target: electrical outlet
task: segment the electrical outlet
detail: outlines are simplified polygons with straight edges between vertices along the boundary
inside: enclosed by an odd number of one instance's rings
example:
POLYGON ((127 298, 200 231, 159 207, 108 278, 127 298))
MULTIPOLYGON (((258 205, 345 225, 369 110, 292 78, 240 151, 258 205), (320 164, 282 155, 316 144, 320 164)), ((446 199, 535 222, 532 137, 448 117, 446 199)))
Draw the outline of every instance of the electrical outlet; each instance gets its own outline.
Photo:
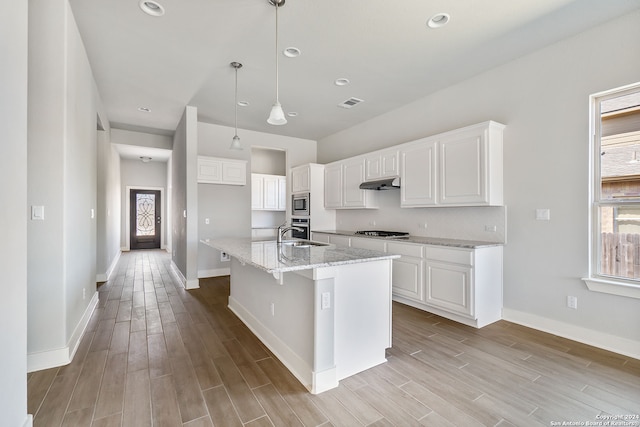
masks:
POLYGON ((488 232, 496 232, 497 230, 497 226, 493 225, 485 225, 485 231, 488 232))
POLYGON ((369 225, 374 226, 376 226, 376 222, 377 221, 373 220, 369 222, 369 225))
POLYGON ((220 258, 221 262, 231 261, 230 260, 230 256, 229 254, 225 252, 221 252, 220 258))
POLYGON ((331 308, 331 296, 330 292, 323 292, 321 296, 321 309, 327 309, 331 308))
POLYGON ((209 225, 210 224, 210 220, 209 218, 205 218, 205 225, 209 225))
POLYGON ((275 304, 272 302, 270 305, 270 311, 272 316, 275 316, 275 304))
POLYGON ((85 300, 86 298, 86 290, 84 287, 82 290, 82 299, 85 300))
POLYGON ((572 309, 577 309, 577 297, 575 296, 567 296, 567 307, 571 308, 572 309))

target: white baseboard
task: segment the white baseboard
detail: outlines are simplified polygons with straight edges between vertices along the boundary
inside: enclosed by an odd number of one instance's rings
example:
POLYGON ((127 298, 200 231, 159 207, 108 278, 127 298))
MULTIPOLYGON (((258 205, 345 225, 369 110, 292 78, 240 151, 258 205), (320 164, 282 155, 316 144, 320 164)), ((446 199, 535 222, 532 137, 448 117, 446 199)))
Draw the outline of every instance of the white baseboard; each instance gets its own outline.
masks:
POLYGON ((80 341, 83 336, 90 319, 99 301, 97 290, 93 296, 82 317, 76 327, 66 346, 62 348, 40 352, 27 354, 27 372, 31 372, 66 365, 71 362, 78 348, 80 341))
POLYGON ((27 414, 26 418, 23 424, 23 427, 32 427, 33 425, 33 417, 31 414, 27 414))
POLYGON ((216 269, 199 270, 198 273, 198 278, 206 278, 213 277, 226 276, 230 275, 230 268, 218 268, 216 269))
POLYGON ((512 309, 503 308, 503 319, 515 323, 559 336, 565 338, 637 359, 640 359, 640 342, 581 327, 563 322, 512 309))
POLYGON ((120 259, 121 251, 118 251, 118 252, 107 269, 105 273, 103 273, 97 274, 96 278, 96 282, 102 283, 108 281, 116 267, 119 260, 120 259))
POLYGON ((186 290, 193 289, 199 289, 199 283, 198 279, 187 280, 185 276, 182 273, 173 260, 171 262, 171 270, 176 278, 183 286, 186 290))

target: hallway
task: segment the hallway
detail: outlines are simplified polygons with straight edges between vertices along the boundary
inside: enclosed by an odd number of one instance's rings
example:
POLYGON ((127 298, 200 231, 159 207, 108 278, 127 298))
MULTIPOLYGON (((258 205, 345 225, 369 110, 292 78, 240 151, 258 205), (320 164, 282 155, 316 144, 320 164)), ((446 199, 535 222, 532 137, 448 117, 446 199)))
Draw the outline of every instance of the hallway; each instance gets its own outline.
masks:
POLYGON ((640 361, 502 321, 478 330, 394 302, 393 348, 388 350, 388 362, 340 382, 340 387, 315 396, 310 394, 226 307, 229 290, 229 276, 200 280, 200 289, 185 291, 170 271, 170 257, 161 250, 123 252, 113 279, 99 286, 100 301, 71 365, 28 374, 28 412, 35 415, 34 426, 186 426, 328 426, 495 425, 548 426, 551 421, 593 421, 601 414, 640 414, 640 361))

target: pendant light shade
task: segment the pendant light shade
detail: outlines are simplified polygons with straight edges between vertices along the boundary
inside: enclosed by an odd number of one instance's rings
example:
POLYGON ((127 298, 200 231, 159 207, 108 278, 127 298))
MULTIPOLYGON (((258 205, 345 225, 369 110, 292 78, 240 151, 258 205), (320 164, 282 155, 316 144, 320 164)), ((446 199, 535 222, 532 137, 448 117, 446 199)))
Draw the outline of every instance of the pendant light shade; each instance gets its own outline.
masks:
POLYGON ((279 101, 279 66, 278 43, 278 11, 279 7, 283 6, 286 0, 269 0, 269 3, 276 8, 275 42, 276 71, 276 100, 272 107, 267 123, 274 125, 283 125, 287 123, 282 107, 279 101))
POLYGON ((235 150, 243 150, 243 149, 240 143, 240 139, 237 134, 237 118, 238 98, 237 94, 238 82, 238 76, 237 78, 238 69, 242 67, 242 64, 237 62, 233 62, 230 64, 235 70, 235 133, 230 146, 230 149, 235 150))

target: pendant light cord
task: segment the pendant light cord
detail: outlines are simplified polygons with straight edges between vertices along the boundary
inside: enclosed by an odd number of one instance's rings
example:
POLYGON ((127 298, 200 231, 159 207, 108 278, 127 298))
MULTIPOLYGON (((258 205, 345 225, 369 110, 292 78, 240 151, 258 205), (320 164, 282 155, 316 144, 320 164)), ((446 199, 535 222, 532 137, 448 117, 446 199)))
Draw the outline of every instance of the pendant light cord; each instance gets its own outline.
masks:
POLYGON ((238 67, 234 67, 235 69, 235 135, 237 138, 237 113, 238 101, 237 102, 238 95, 237 97, 238 89, 238 75, 237 77, 238 71, 238 67))
POLYGON ((276 67, 276 102, 279 103, 279 71, 278 48, 278 18, 279 0, 275 0, 276 16, 276 22, 275 41, 275 45, 276 67))

